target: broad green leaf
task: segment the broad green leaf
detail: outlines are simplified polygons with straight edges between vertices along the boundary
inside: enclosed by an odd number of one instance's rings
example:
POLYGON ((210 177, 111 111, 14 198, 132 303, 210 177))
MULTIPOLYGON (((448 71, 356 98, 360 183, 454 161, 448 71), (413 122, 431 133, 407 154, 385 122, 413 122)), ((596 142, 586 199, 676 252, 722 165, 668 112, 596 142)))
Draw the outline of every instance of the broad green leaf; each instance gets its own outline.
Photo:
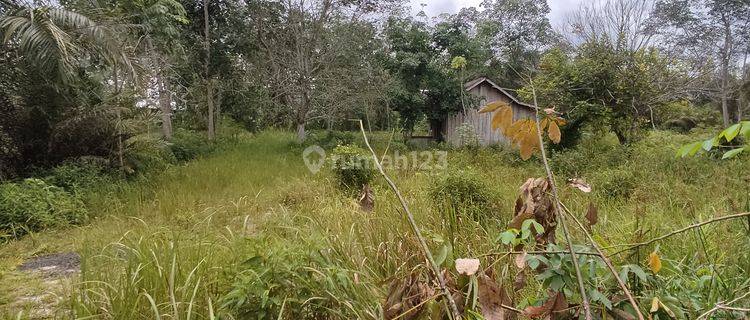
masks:
POLYGON ((688 155, 693 156, 701 150, 702 144, 701 142, 696 142, 695 144, 694 142, 688 152, 688 155))
POLYGON ((564 281, 562 277, 562 276, 557 275, 559 276, 556 276, 552 277, 550 283, 549 288, 553 290, 554 291, 558 291, 559 293, 560 289, 564 286, 564 281))
POLYGON ((636 265, 629 265, 629 267, 632 273, 634 273, 639 279, 643 281, 647 281, 648 276, 645 272, 640 266, 636 265))
POLYGON ((720 133, 719 137, 725 137, 727 141, 732 141, 740 132, 741 127, 740 123, 737 123, 727 128, 721 133, 720 133))
POLYGON ((540 264, 540 260, 534 255, 527 255, 526 257, 526 261, 529 267, 533 270, 535 270, 540 264))
POLYGON ((623 282, 627 283, 628 281, 629 266, 624 266, 621 270, 619 274, 619 276, 623 282))
POLYGON ((534 228, 537 234, 542 234, 544 231, 544 227, 539 223, 533 220, 532 221, 532 225, 534 228))
POLYGON ((742 121, 741 123, 742 127, 740 133, 743 136, 748 139, 750 139, 750 121, 742 121))
POLYGON ((725 159, 732 158, 743 152, 745 149, 745 147, 741 147, 741 148, 732 149, 732 150, 726 152, 722 157, 722 159, 725 159))
POLYGON ((499 235, 499 239, 503 244, 508 245, 516 238, 517 234, 517 233, 510 230, 504 232, 499 235))
POLYGON ((447 245, 443 245, 438 252, 434 259, 435 263, 439 266, 443 266, 442 265, 445 261, 448 255, 448 247, 447 245))
POLYGON ((702 143, 702 146, 703 150, 708 151, 710 151, 714 146, 718 144, 718 139, 716 138, 710 138, 702 143))

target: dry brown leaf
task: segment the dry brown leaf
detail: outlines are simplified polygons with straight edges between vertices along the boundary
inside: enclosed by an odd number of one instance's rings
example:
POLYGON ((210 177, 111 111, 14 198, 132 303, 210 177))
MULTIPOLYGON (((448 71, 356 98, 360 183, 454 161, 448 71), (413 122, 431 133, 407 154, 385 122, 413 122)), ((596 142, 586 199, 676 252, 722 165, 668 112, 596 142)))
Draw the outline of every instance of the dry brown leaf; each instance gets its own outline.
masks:
POLYGON ((547 126, 548 126, 550 121, 549 120, 548 118, 545 118, 540 121, 540 126, 543 131, 547 126))
POLYGON ((592 190, 591 186, 584 181, 583 179, 579 178, 568 179, 568 185, 572 187, 576 188, 585 193, 590 193, 592 190))
POLYGON ((598 222, 598 210, 594 203, 590 201, 586 215, 586 218, 588 222, 588 226, 590 227, 594 225, 598 222))
POLYGON ((361 193, 359 200, 360 207, 363 211, 367 212, 371 212, 373 210, 374 206, 374 195, 371 189, 368 184, 365 184, 361 193))
POLYGON ((478 300, 481 313, 485 320, 504 320, 509 319, 509 311, 503 308, 503 305, 511 305, 512 301, 503 287, 499 285, 492 279, 485 275, 480 275, 478 278, 478 300))
POLYGON ((500 100, 498 100, 488 104, 478 112, 481 113, 485 113, 492 112, 504 106, 508 106, 509 105, 505 102, 500 100))
POLYGON ((390 287, 383 307, 385 319, 393 319, 400 316, 400 319, 415 319, 419 317, 423 311, 424 305, 419 305, 424 301, 431 298, 435 295, 435 290, 429 286, 426 282, 417 275, 413 274, 403 279, 397 279, 393 281, 390 287))
POLYGON ((566 299, 563 293, 558 292, 554 293, 550 290, 550 294, 555 296, 550 296, 548 300, 541 306, 532 306, 526 307, 523 311, 524 315, 530 318, 564 318, 563 315, 556 314, 568 308, 568 304, 566 299))
POLYGON ((611 309, 613 310, 609 311, 611 317, 616 320, 634 320, 637 318, 636 317, 622 310, 618 309, 611 309))
POLYGON ((532 155, 534 150, 532 145, 528 144, 523 144, 523 142, 520 146, 520 155, 523 160, 528 160, 531 156, 532 155))
POLYGON ((550 121, 549 124, 548 131, 548 135, 551 141, 557 144, 561 141, 561 133, 560 129, 558 125, 555 121, 550 121))
POLYGON ((514 216, 509 224, 509 228, 520 229, 523 222, 528 219, 533 219, 541 225, 545 231, 541 234, 536 234, 535 239, 538 247, 543 248, 549 243, 555 243, 556 216, 550 194, 551 187, 546 178, 530 178, 520 187, 520 194, 515 207, 514 216))
POLYGON ((481 262, 477 259, 465 259, 461 258, 455 260, 455 266, 457 271, 461 274, 470 276, 474 274, 478 271, 481 262))
POLYGON ((513 118, 512 109, 510 106, 505 106, 498 109, 495 113, 492 119, 492 129, 499 129, 504 133, 512 123, 512 116, 513 118))

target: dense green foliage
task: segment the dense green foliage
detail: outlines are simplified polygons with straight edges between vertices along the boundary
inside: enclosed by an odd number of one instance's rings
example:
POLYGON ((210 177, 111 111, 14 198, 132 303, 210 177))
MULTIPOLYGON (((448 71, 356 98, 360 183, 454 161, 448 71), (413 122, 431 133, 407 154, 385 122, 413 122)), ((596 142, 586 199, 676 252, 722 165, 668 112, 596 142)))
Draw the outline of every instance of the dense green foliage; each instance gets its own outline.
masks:
POLYGON ((84 204, 78 196, 53 185, 50 185, 39 179, 27 179, 19 183, 6 183, 0 184, 0 227, 1 239, 21 237, 26 234, 39 231, 48 228, 78 224, 84 222, 88 214, 84 204))

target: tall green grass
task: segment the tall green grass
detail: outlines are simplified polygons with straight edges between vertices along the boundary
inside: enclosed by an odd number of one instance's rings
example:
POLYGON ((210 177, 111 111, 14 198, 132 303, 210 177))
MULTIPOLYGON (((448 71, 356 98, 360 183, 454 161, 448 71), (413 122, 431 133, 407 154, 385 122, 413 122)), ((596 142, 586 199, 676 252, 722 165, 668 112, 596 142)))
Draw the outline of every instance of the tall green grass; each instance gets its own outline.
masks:
MULTIPOLYGON (((302 146, 295 145, 291 133, 267 132, 238 143, 235 148, 167 170, 154 179, 132 183, 92 203, 89 211, 101 217, 90 225, 37 237, 37 245, 69 237, 70 247, 81 253, 84 261, 80 280, 65 308, 79 318, 138 319, 379 319, 390 282, 427 268, 395 198, 379 178, 373 186, 376 202, 373 213, 361 212, 355 199, 338 188, 334 176, 327 169, 314 176, 305 169, 301 156, 302 146)), ((679 144, 696 138, 659 132, 624 151, 607 140, 588 143, 579 149, 553 155, 560 185, 569 177, 582 176, 595 187, 590 195, 563 186, 560 197, 575 212, 581 215, 592 201, 599 207, 599 223, 593 227, 594 238, 604 246, 637 242, 701 220, 741 210, 748 200, 747 184, 742 179, 750 174, 747 158, 725 161, 708 158, 675 159, 674 152, 679 144), (617 184, 623 176, 634 181, 632 185, 617 184)), ((483 267, 492 263, 497 274, 510 284, 514 272, 510 259, 495 260, 489 253, 508 250, 494 241, 511 217, 519 186, 528 178, 544 175, 537 161, 520 162, 511 150, 450 150, 447 171, 473 170, 491 190, 492 209, 484 220, 456 219, 452 224, 445 220, 444 208, 430 196, 430 188, 441 172, 389 170, 411 207, 433 251, 437 252, 450 243, 443 267, 450 270, 457 257, 481 257, 483 267)), ((653 283, 635 289, 644 306, 652 296, 671 297, 684 302, 685 313, 693 317, 697 312, 750 287, 750 237, 743 221, 730 221, 708 226, 661 241, 658 246, 665 266, 653 283)), ((643 264, 654 246, 614 257, 615 264, 643 264)), ((513 298, 533 303, 546 294, 532 277, 529 286, 513 298)), ((35 247, 26 239, 2 249, 6 254, 35 247)), ((388 134, 377 135, 379 152, 387 145, 388 134)), ((583 243, 583 235, 574 231, 576 242, 583 243)))

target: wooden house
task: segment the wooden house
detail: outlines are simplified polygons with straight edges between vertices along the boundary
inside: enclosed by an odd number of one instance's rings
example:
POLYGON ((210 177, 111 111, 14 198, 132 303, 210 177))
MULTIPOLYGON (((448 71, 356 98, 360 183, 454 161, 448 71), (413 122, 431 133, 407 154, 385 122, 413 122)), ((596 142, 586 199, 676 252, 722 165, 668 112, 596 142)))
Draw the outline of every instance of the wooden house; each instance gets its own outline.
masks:
POLYGON ((466 110, 466 114, 462 111, 449 116, 442 123, 440 127, 440 133, 435 135, 437 139, 445 141, 454 145, 462 145, 464 142, 458 128, 467 123, 472 126, 482 145, 491 145, 505 142, 506 138, 497 130, 492 129, 491 124, 493 113, 479 113, 479 109, 489 103, 499 100, 505 101, 512 107, 514 121, 523 118, 529 118, 535 116, 535 108, 531 105, 521 102, 512 94, 485 77, 480 77, 465 84, 464 88, 467 93, 479 98, 479 107, 466 110))

